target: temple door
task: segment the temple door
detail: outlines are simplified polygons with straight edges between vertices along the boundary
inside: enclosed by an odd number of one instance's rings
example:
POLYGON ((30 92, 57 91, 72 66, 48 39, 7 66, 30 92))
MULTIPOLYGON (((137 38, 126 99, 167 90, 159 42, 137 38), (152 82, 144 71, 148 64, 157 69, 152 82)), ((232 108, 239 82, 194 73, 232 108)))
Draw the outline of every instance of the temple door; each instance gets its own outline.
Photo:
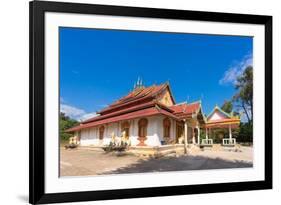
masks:
POLYGON ((144 119, 140 119, 138 123, 138 133, 139 137, 138 138, 139 142, 138 146, 146 146, 146 144, 144 143, 147 138, 147 126, 148 122, 147 119, 143 118, 144 119))
POLYGON ((176 138, 178 144, 179 142, 179 140, 182 136, 183 138, 184 133, 184 129, 182 124, 177 123, 176 126, 176 138))

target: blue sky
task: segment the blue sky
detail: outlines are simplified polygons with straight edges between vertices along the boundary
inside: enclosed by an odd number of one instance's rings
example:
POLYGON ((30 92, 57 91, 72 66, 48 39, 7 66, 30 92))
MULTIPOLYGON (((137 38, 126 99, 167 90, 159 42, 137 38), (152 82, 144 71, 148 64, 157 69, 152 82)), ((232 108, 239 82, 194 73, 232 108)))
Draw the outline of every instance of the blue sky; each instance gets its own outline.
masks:
POLYGON ((139 75, 146 86, 163 83, 169 80, 174 97, 177 102, 202 100, 203 110, 207 115, 216 104, 221 105, 226 100, 231 98, 235 92, 234 85, 236 77, 244 70, 246 66, 252 64, 252 52, 253 46, 252 37, 209 35, 168 33, 135 31, 107 30, 72 28, 60 28, 60 95, 61 111, 65 112, 70 116, 77 119, 84 119, 91 116, 97 111, 128 93, 132 88, 139 75))

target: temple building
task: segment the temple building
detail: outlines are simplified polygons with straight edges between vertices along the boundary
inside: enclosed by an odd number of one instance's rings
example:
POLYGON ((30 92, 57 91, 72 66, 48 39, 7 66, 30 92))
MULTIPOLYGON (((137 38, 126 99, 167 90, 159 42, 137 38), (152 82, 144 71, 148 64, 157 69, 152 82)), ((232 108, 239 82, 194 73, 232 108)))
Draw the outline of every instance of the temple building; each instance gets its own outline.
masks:
POLYGON ((208 146, 213 144, 210 134, 211 129, 225 128, 229 133, 228 137, 221 140, 223 145, 234 145, 236 142, 232 135, 232 130, 238 128, 240 121, 239 117, 233 115, 225 112, 216 106, 212 112, 207 116, 203 113, 201 101, 176 103, 171 90, 169 83, 154 85, 147 87, 143 86, 139 79, 133 90, 125 96, 98 112, 98 116, 92 118, 84 121, 78 125, 67 130, 67 132, 72 132, 79 140, 80 146, 103 146, 109 144, 113 137, 118 136, 125 136, 130 142, 130 147, 157 147, 172 144, 180 144, 186 147, 191 144, 196 145, 208 146), (200 133, 204 133, 204 136, 200 136, 200 133))

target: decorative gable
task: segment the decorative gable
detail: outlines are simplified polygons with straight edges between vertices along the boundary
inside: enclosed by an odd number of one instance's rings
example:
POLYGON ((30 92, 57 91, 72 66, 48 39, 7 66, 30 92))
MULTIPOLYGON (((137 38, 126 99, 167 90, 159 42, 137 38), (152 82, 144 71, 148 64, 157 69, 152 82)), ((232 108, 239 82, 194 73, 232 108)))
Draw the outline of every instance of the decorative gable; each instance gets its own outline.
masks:
POLYGON ((161 94, 158 99, 159 102, 169 107, 173 105, 174 105, 174 104, 170 91, 167 89, 165 89, 165 91, 161 93, 161 94))
POLYGON ((209 120, 211 121, 216 120, 226 119, 226 117, 219 112, 217 111, 216 111, 210 116, 209 120))
POLYGON ((217 121, 226 119, 230 119, 231 118, 229 114, 225 112, 218 107, 216 106, 209 116, 208 117, 208 121, 217 121))

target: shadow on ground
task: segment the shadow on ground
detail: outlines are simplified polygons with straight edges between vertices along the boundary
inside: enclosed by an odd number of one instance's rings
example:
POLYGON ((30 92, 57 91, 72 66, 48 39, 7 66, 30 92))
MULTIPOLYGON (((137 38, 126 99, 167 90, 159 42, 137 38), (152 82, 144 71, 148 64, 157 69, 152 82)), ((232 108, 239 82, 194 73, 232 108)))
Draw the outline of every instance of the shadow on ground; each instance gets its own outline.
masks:
POLYGON ((137 173, 154 172, 175 171, 198 170, 215 169, 238 168, 254 167, 252 163, 241 161, 230 161, 219 158, 214 158, 216 159, 200 156, 182 156, 180 157, 160 158, 156 158, 144 159, 140 160, 136 163, 129 166, 120 168, 115 170, 101 173, 99 174, 114 174, 137 173))

